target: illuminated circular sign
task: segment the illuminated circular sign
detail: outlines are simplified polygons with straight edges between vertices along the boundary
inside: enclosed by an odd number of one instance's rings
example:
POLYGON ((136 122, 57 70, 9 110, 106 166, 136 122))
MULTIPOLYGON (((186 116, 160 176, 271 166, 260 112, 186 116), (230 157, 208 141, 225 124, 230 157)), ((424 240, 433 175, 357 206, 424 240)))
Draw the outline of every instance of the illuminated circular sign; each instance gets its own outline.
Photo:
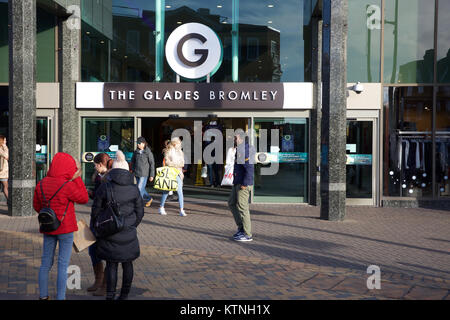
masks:
POLYGON ((196 23, 188 23, 182 25, 174 30, 168 38, 165 49, 167 62, 174 71, 183 78, 192 79, 199 79, 215 73, 218 69, 222 61, 222 45, 220 40, 216 33, 210 28, 202 24, 196 23))

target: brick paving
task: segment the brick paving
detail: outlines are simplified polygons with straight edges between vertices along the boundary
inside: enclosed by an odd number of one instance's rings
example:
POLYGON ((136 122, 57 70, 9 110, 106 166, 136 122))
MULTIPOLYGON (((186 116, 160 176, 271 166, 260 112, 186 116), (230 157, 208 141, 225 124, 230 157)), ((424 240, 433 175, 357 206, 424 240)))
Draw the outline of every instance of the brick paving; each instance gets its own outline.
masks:
MULTIPOLYGON (((178 216, 177 203, 171 202, 166 206, 167 216, 157 214, 158 198, 151 207, 145 209, 146 214, 138 230, 142 255, 135 263, 135 276, 131 293, 131 299, 258 299, 292 300, 305 299, 450 299, 450 211, 426 209, 348 207, 345 222, 331 222, 318 219, 320 212, 318 207, 298 205, 251 205, 254 242, 238 243, 231 240, 231 236, 236 230, 232 216, 223 202, 210 203, 186 201, 187 218, 178 216), (378 265, 381 270, 381 290, 367 289, 368 265, 378 265)), ((0 203, 0 299, 36 299, 38 295, 37 277, 40 264, 42 237, 37 231, 37 217, 7 217, 5 203, 0 203)), ((85 290, 92 282, 93 276, 88 252, 72 253, 71 264, 81 268, 81 290, 68 290, 67 299, 102 299, 88 294, 85 290)), ((89 222, 90 204, 76 206, 77 217, 89 222)), ((55 295, 56 270, 54 266, 50 278, 50 289, 55 295)))

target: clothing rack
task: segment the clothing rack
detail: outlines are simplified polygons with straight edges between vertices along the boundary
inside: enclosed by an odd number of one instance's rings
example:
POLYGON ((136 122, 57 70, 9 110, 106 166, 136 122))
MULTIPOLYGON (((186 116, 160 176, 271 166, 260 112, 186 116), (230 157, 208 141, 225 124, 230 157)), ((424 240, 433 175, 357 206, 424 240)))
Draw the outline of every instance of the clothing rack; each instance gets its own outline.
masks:
MULTIPOLYGON (((397 130, 396 133, 400 136, 406 136, 409 138, 425 138, 425 136, 432 136, 432 132, 430 131, 405 131, 397 130)), ((436 133, 436 137, 442 138, 442 137, 446 138, 450 138, 450 132, 446 131, 437 131, 436 133)))

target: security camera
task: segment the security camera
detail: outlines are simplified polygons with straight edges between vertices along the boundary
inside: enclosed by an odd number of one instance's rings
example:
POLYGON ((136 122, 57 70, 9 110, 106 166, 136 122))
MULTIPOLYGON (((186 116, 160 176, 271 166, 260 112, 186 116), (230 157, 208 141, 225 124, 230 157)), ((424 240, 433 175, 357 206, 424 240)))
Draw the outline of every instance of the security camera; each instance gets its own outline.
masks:
POLYGON ((361 94, 364 90, 364 85, 359 82, 357 82, 352 88, 352 90, 356 92, 357 94, 361 94))

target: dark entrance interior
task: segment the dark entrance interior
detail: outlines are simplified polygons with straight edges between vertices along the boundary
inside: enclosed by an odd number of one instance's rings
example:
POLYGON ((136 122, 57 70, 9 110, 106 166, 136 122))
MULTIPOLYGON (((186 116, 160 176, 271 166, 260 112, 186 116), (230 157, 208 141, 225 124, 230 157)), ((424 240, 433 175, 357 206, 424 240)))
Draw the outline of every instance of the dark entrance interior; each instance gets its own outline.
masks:
MULTIPOLYGON (((141 134, 147 140, 155 158, 155 162, 156 168, 162 166, 163 156, 164 142, 171 138, 172 132, 177 129, 183 128, 189 131, 191 135, 191 155, 184 155, 189 158, 191 163, 185 166, 184 180, 183 185, 183 192, 185 199, 193 198, 200 199, 222 201, 227 201, 231 187, 220 186, 223 176, 226 153, 225 146, 225 138, 223 143, 223 164, 219 164, 209 172, 207 178, 201 178, 201 171, 204 164, 197 164, 193 163, 194 129, 194 121, 202 121, 202 133, 210 128, 220 129, 224 137, 227 129, 236 129, 241 128, 247 131, 248 127, 248 118, 219 118, 215 117, 195 118, 174 118, 170 117, 160 118, 153 117, 151 118, 142 118, 141 127, 141 134), (219 179, 215 179, 214 175, 209 175, 215 169, 219 179), (209 176, 213 177, 212 182, 209 176)), ((158 195, 159 191, 152 188, 152 183, 149 182, 147 186, 148 192, 158 195)))

